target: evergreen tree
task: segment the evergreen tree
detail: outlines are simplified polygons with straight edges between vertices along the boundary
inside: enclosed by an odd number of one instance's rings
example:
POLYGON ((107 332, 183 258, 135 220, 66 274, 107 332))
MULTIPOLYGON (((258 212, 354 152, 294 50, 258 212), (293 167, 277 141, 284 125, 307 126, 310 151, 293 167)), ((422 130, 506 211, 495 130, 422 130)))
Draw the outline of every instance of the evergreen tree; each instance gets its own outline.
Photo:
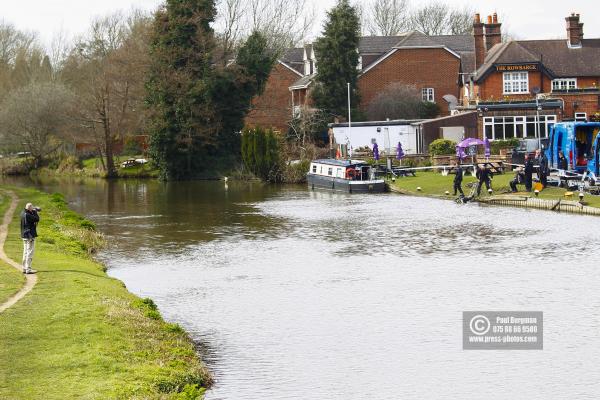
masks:
POLYGON ((331 115, 343 116, 347 115, 347 84, 350 83, 351 89, 351 100, 353 111, 357 107, 360 99, 357 86, 358 72, 357 68, 359 60, 358 49, 360 37, 360 23, 356 9, 349 4, 348 0, 339 0, 335 7, 327 13, 328 17, 324 29, 324 35, 316 41, 314 45, 316 57, 318 61, 318 72, 316 78, 316 84, 312 94, 315 105, 320 109, 331 115))
POLYGON ((244 120, 251 106, 252 99, 263 91, 275 60, 272 54, 268 51, 266 38, 261 33, 254 31, 240 48, 234 64, 216 73, 212 85, 212 97, 216 115, 218 115, 220 122, 218 138, 222 148, 227 150, 229 156, 239 154, 240 144, 239 133, 243 127, 244 120))
POLYGON ((211 26, 216 14, 214 0, 167 0, 165 8, 156 13, 151 51, 150 76, 147 85, 147 102, 150 113, 150 151, 155 163, 160 167, 162 179, 184 179, 193 177, 207 167, 207 156, 215 155, 218 144, 216 136, 215 115, 210 88, 213 75, 211 64, 211 57, 214 46, 214 33, 211 26))

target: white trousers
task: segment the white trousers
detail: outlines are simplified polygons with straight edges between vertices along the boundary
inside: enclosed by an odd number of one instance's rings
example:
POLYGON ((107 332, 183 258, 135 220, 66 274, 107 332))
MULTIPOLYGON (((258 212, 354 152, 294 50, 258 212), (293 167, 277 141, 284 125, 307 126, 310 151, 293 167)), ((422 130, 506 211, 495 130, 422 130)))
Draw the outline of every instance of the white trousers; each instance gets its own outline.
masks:
POLYGON ((35 239, 23 239, 23 258, 22 262, 23 270, 27 271, 31 270, 31 266, 34 253, 35 245, 35 239))

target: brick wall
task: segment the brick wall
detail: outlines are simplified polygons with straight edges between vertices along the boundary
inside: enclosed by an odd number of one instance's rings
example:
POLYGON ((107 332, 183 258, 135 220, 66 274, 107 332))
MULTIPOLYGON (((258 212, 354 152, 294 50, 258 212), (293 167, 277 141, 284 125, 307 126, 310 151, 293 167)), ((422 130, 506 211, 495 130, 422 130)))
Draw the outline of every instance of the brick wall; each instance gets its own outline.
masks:
POLYGON ((361 95, 361 110, 366 111, 369 103, 386 87, 391 83, 397 82, 406 84, 415 85, 420 92, 422 88, 434 87, 435 101, 440 107, 442 115, 449 115, 448 103, 442 98, 445 94, 450 94, 460 98, 460 88, 458 84, 459 76, 460 60, 446 50, 434 48, 427 49, 400 49, 384 60, 360 77, 358 84, 361 95))
POLYGON ((245 120, 246 126, 261 126, 267 128, 274 128, 283 132, 287 132, 287 122, 291 119, 292 113, 292 96, 289 87, 301 77, 280 63, 276 63, 266 84, 264 93, 253 100, 251 110, 245 120))
POLYGON ((576 94, 566 93, 556 96, 563 99, 564 103, 564 118, 573 118, 575 112, 583 112, 587 113, 588 117, 597 113, 600 112, 600 91, 595 93, 580 93, 576 94))

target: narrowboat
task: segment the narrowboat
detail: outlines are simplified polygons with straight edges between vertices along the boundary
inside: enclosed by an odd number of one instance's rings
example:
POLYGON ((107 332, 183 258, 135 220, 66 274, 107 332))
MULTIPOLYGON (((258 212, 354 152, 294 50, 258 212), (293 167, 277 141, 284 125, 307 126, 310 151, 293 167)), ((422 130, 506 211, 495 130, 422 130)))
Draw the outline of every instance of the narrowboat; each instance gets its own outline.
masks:
POLYGON ((307 176, 307 180, 309 189, 325 189, 349 193, 370 193, 385 192, 385 187, 384 180, 375 178, 375 169, 366 162, 358 160, 321 159, 312 161, 307 176))

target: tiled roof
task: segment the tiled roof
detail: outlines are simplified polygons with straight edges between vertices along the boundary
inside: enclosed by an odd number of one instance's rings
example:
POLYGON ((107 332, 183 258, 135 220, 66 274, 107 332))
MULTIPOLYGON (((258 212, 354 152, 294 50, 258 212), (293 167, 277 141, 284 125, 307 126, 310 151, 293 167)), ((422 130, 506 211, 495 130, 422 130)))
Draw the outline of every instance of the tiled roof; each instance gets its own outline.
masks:
POLYGON ((494 46, 487 55, 484 64, 477 70, 475 81, 482 79, 491 68, 496 64, 537 63, 541 63, 548 72, 555 77, 567 77, 600 76, 600 39, 583 39, 581 48, 569 48, 566 40, 546 40, 512 41, 494 46))
POLYGON ((303 75, 304 67, 303 55, 304 53, 304 48, 293 48, 286 50, 279 60, 295 70, 295 71, 303 75))
POLYGON ((312 81, 316 75, 317 74, 310 74, 312 75, 307 75, 300 78, 290 86, 290 88, 295 89, 300 89, 307 88, 312 82, 312 81))
POLYGON ((566 40, 519 41, 519 44, 540 58, 543 65, 556 77, 600 76, 600 38, 595 39, 582 39, 582 48, 569 48, 566 40))
POLYGON ((438 36, 430 36, 430 38, 456 52, 474 52, 475 45, 474 42, 474 37, 471 35, 440 35, 438 36))
POLYGON ((403 38, 407 35, 405 34, 401 35, 395 36, 366 36, 360 38, 359 47, 359 53, 364 54, 382 54, 388 51, 403 38))

